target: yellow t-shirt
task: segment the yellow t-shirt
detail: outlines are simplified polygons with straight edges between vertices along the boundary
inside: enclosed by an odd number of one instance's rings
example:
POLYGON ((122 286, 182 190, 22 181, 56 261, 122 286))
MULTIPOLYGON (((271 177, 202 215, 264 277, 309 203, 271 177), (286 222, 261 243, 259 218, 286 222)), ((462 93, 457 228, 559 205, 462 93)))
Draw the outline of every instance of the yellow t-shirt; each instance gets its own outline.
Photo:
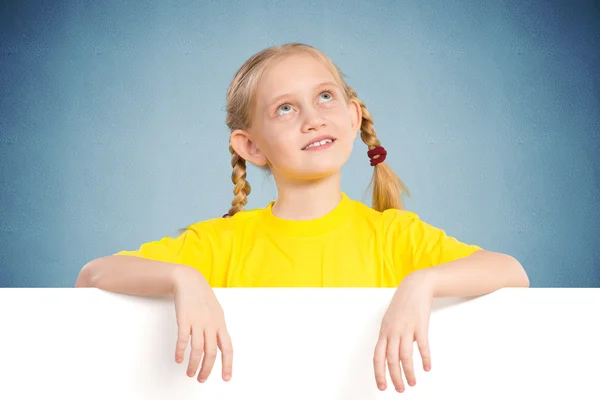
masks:
POLYGON ((265 208, 240 212, 231 218, 219 218, 195 223, 177 238, 165 237, 160 240, 146 243, 134 251, 123 251, 115 253, 192 266, 203 274, 213 288, 232 287, 397 287, 406 275, 416 270, 430 267, 467 256, 482 248, 460 242, 443 231, 424 222, 413 212, 393 209, 379 212, 342 194, 342 200, 331 212, 317 219, 300 221, 285 220, 272 215, 272 202, 265 208))

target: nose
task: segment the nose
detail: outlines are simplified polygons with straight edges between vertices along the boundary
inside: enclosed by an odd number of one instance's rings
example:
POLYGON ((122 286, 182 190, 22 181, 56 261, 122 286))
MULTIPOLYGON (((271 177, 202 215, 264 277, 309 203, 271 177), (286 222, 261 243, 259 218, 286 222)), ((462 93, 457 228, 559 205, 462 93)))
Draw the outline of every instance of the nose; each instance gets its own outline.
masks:
POLYGON ((305 116, 305 120, 302 126, 302 132, 308 133, 318 131, 326 126, 325 119, 321 116, 319 112, 315 110, 309 110, 305 116))

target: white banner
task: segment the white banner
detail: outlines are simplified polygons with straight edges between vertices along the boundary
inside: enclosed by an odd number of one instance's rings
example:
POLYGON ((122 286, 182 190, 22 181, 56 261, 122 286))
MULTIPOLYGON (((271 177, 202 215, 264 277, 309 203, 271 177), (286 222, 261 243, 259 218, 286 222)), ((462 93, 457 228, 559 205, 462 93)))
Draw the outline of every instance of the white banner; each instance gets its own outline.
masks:
POLYGON ((600 289, 505 289, 476 299, 441 299, 435 301, 430 324, 431 371, 424 373, 416 346, 414 356, 417 384, 401 394, 395 392, 388 375, 388 389, 382 393, 376 387, 373 369, 373 355, 382 317, 394 291, 387 289, 221 289, 215 291, 223 307, 234 349, 232 381, 221 380, 221 363, 219 357, 207 382, 202 384, 186 376, 187 363, 176 364, 174 358, 177 332, 173 302, 169 299, 154 299, 121 295, 93 289, 0 289, 0 399, 107 399, 182 400, 188 399, 333 400, 408 399, 579 399, 600 399, 599 371, 600 347, 600 289))

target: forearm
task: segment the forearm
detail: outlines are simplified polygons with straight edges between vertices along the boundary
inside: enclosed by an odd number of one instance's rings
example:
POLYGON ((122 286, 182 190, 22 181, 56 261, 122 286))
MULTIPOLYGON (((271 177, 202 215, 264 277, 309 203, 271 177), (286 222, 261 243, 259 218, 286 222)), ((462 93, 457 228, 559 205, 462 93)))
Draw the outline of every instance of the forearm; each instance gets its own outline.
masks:
POLYGON ((529 287, 529 280, 526 273, 520 263, 512 257, 504 254, 486 251, 478 251, 470 256, 423 270, 431 284, 434 297, 471 297, 486 294, 505 287, 529 287))
POLYGON ((93 260, 82 269, 78 277, 75 287, 93 287, 112 292, 144 296, 172 294, 177 280, 199 275, 200 280, 208 286, 206 281, 199 272, 187 266, 145 259, 137 257, 121 255, 114 255, 93 260))

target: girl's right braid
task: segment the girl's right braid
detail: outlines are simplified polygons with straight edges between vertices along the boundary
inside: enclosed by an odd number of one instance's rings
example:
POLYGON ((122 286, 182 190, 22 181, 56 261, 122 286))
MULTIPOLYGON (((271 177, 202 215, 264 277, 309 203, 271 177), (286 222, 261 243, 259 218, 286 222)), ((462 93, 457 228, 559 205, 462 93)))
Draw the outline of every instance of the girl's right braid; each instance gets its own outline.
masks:
POLYGON ((232 201, 232 206, 228 212, 224 217, 228 216, 230 217, 243 210, 243 208, 247 203, 247 196, 251 193, 251 188, 246 179, 246 161, 236 153, 230 144, 229 149, 232 155, 231 164, 233 168, 232 177, 232 181, 235 186, 233 191, 234 193, 234 198, 232 201))

